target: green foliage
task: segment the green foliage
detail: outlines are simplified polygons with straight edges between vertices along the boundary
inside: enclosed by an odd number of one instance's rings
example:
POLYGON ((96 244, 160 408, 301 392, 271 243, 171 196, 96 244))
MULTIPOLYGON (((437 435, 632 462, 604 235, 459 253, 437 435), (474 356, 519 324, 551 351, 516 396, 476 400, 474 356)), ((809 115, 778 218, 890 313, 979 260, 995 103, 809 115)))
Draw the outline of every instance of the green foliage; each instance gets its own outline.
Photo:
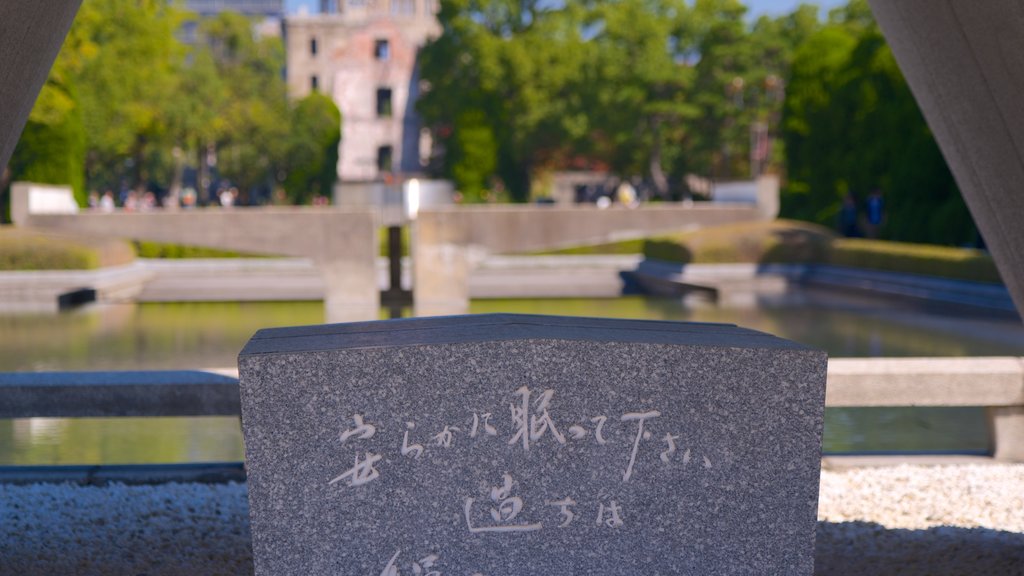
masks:
POLYGON ((241 189, 243 197, 257 189, 267 192, 284 184, 292 201, 305 201, 312 193, 330 194, 336 169, 340 118, 330 99, 318 94, 290 106, 281 72, 285 64, 282 39, 255 36, 251 19, 228 12, 200 23, 196 44, 185 46, 175 36, 188 16, 175 0, 85 0, 34 110, 12 161, 9 179, 71 185, 83 205, 87 190, 118 189, 123 183, 137 189, 152 187, 169 188, 172 196, 180 189, 186 163, 199 167, 201 184, 209 182, 211 174, 206 159, 217 156, 219 173, 241 189))
POLYGON ((493 138, 498 160, 492 170, 498 174, 513 199, 523 201, 529 196, 531 172, 552 162, 579 128, 578 109, 572 104, 579 101, 578 79, 582 65, 580 6, 574 0, 558 6, 536 0, 521 2, 509 0, 443 0, 438 18, 444 33, 421 51, 421 76, 430 86, 418 104, 421 113, 445 147, 456 151, 456 158, 449 161, 445 172, 453 177, 457 166, 460 180, 476 189, 491 175, 467 163, 474 154, 490 164, 490 150, 470 151, 465 146, 493 138), (491 135, 478 119, 486 117, 491 135))
POLYGON ((86 0, 79 11, 64 49, 70 52, 83 115, 88 151, 86 167, 90 187, 112 187, 124 176, 136 188, 144 187, 150 177, 146 158, 151 148, 166 145, 170 136, 169 117, 165 112, 177 96, 179 85, 178 71, 183 57, 182 45, 175 39, 175 33, 183 21, 184 13, 165 0, 86 0))
POLYGON ((930 245, 861 239, 837 239, 831 244, 828 260, 832 264, 896 272, 920 274, 980 282, 1001 283, 1001 278, 993 260, 987 253, 979 250, 930 245))
POLYGON ((642 253, 645 245, 648 240, 641 238, 625 240, 615 242, 577 246, 554 250, 550 250, 534 253, 537 255, 629 255, 642 253))
POLYGON ((843 198, 851 193, 861 201, 876 187, 884 192, 887 217, 880 234, 887 239, 958 245, 976 241, 976 233, 967 208, 891 52, 862 0, 855 0, 844 8, 833 12, 828 25, 808 38, 797 50, 786 95, 784 128, 789 180, 783 191, 782 215, 807 220, 834 227, 843 198))
POLYGON ((616 172, 625 176, 644 174, 650 178, 659 196, 666 197, 670 188, 666 171, 682 159, 682 143, 690 136, 692 121, 699 116, 700 110, 691 100, 695 73, 687 59, 697 47, 696 33, 698 13, 679 0, 623 0, 599 5, 588 14, 588 24, 600 30, 587 42, 592 54, 589 63, 587 83, 594 87, 587 111, 595 145, 589 150, 590 154, 608 164, 616 172))
POLYGON ((87 204, 84 167, 86 148, 86 140, 81 111, 69 86, 62 86, 52 75, 44 86, 10 160, 11 181, 26 181, 48 184, 67 184, 71 186, 76 200, 81 207, 87 204))
MULTIPOLYGON (((422 51, 422 76, 429 88, 419 102, 419 110, 449 154, 442 172, 456 181, 464 194, 473 199, 493 177, 514 199, 526 200, 532 180, 553 169, 603 167, 624 178, 643 177, 662 198, 680 194, 687 172, 726 177, 745 177, 749 170, 750 130, 757 123, 773 133, 778 129, 784 79, 795 46, 819 26, 816 7, 802 6, 791 15, 776 19, 762 18, 751 28, 744 18, 746 8, 737 0, 616 0, 598 3, 585 0, 558 2, 495 0, 445 0, 440 13, 443 34, 422 51)), ((763 159, 759 170, 776 169, 780 158, 773 155, 763 159)))
POLYGON ((457 189, 462 193, 465 202, 479 202, 485 199, 485 193, 489 177, 493 174, 497 166, 498 149, 493 130, 483 112, 478 110, 466 110, 457 116, 453 135, 450 140, 451 146, 446 159, 451 163, 450 172, 457 189))
POLYGON ((774 263, 821 262, 827 258, 828 247, 834 235, 826 229, 815 225, 793 221, 778 220, 771 222, 743 223, 712 227, 684 233, 650 239, 644 244, 643 253, 646 257, 670 262, 689 263, 774 263))
POLYGON ((141 258, 162 259, 220 258, 257 258, 268 257, 263 255, 202 247, 144 241, 133 241, 132 246, 136 255, 141 258))
POLYGON ((66 270, 91 269, 128 263, 135 257, 129 245, 122 241, 37 233, 4 225, 0 230, 0 270, 66 270))
POLYGON ((221 176, 229 179, 244 191, 281 182, 288 155, 290 116, 285 84, 281 74, 285 63, 283 46, 279 38, 254 38, 251 19, 235 13, 221 13, 215 18, 202 22, 199 34, 204 39, 200 51, 209 51, 221 90, 218 107, 212 110, 221 120, 221 129, 214 134, 214 142, 218 153, 218 166, 221 176))
POLYGON ((337 176, 338 148, 341 136, 341 114, 330 98, 314 91, 296 103, 291 110, 291 126, 287 165, 287 176, 284 181, 284 186, 289 202, 293 204, 307 204, 317 195, 331 196, 337 176))

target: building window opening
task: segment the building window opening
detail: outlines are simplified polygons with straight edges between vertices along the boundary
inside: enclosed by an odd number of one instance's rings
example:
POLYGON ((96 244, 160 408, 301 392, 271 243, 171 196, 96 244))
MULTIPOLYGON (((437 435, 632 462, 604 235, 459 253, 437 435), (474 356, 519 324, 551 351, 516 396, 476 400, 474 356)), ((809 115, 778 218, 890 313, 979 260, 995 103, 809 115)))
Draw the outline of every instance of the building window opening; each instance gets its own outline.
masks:
POLYGON ((392 172, 393 168, 393 148, 389 145, 384 146, 379 146, 377 153, 377 163, 378 171, 383 174, 392 172))
POLYGON ((387 118, 392 116, 392 90, 389 88, 377 88, 376 104, 377 116, 383 118, 387 118))
POLYGON ((398 15, 415 15, 416 11, 416 0, 392 0, 391 5, 392 13, 398 15))
POLYGON ((313 37, 310 41, 310 51, 311 55, 316 56, 318 52, 318 46, 317 39, 313 37))
POLYGON ((375 41, 374 52, 374 56, 377 61, 386 61, 390 59, 390 47, 388 39, 378 39, 375 41))
POLYGON ((319 90, 319 81, 318 76, 314 75, 313 75, 310 82, 311 88, 314 92, 319 90))

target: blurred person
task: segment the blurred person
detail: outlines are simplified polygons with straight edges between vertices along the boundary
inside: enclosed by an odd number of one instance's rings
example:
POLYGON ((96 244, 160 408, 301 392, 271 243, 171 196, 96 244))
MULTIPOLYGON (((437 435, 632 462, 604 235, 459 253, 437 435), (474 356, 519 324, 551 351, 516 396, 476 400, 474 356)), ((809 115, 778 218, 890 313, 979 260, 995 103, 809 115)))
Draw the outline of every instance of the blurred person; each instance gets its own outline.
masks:
POLYGON ((143 195, 139 204, 139 209, 142 211, 151 211, 157 207, 157 201, 154 192, 150 191, 146 191, 143 195))
POLYGON ((188 186, 183 189, 181 196, 181 204, 185 209, 194 208, 196 204, 197 197, 197 193, 194 187, 188 186))
POLYGON ((852 193, 847 193, 843 199, 839 214, 839 223, 840 233, 846 237, 862 237, 859 225, 859 214, 856 199, 852 193))
POLYGON ((99 209, 104 212, 113 212, 115 209, 115 203, 112 191, 107 189, 102 196, 99 201, 99 209))
POLYGON ((139 198, 137 192, 134 190, 130 190, 124 200, 123 205, 124 210, 129 212, 133 212, 139 210, 139 198))
POLYGON ((635 188, 628 180, 623 180, 616 189, 616 200, 622 205, 630 208, 634 208, 638 206, 637 193, 635 188))
POLYGON ((230 189, 223 189, 220 193, 218 198, 220 203, 222 207, 226 208, 230 208, 234 205, 235 195, 232 191, 236 189, 232 188, 230 189))
POLYGON ((874 188, 869 195, 865 203, 866 209, 866 232, 868 237, 874 239, 879 237, 880 229, 885 220, 884 201, 880 188, 874 188))

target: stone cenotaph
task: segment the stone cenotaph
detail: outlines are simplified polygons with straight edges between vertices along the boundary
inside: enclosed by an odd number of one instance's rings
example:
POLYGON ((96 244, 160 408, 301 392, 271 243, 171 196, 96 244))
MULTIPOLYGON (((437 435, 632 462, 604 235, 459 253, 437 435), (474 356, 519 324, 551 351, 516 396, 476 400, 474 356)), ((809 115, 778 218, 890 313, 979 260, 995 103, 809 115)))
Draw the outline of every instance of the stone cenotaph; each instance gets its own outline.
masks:
POLYGON ((810 575, 813 567, 827 355, 777 337, 730 325, 499 314, 400 320, 261 330, 250 340, 238 359, 256 574, 408 576, 767 574, 810 575))

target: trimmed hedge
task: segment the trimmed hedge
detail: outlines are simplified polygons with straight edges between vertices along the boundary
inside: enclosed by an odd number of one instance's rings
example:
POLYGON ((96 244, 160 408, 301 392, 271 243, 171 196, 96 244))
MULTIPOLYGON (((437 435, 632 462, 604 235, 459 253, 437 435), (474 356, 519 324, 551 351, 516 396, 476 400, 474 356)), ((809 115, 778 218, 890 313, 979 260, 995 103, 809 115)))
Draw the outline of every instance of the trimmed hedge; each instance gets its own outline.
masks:
MULTIPOLYGON (((274 257, 257 254, 246 253, 193 246, 142 241, 133 241, 136 253, 141 258, 167 259, 208 258, 241 258, 274 257)), ((388 231, 387 227, 380 227, 378 231, 379 256, 388 256, 388 231)), ((409 227, 402 227, 402 256, 409 256, 410 234, 409 227)))
POLYGON ((1001 283, 1001 278, 993 260, 986 252, 973 249, 861 239, 837 239, 831 245, 828 263, 838 265, 897 272, 911 273, 982 282, 1001 283))
POLYGON ((647 258, 678 263, 783 263, 828 264, 876 270, 910 273, 981 282, 1001 283, 994 261, 986 252, 972 249, 850 238, 839 238, 827 228, 799 221, 777 220, 770 222, 744 223, 705 228, 693 231, 651 238, 553 251, 548 254, 610 254, 641 253, 647 258))
POLYGON ((0 270, 6 271, 17 270, 80 270, 128 264, 136 257, 131 246, 126 242, 118 240, 34 232, 3 225, 0 229, 0 270))
POLYGON ((215 258, 251 258, 266 257, 262 255, 202 247, 144 241, 133 241, 132 245, 138 257, 142 258, 163 259, 215 258))
POLYGON ((644 245, 643 253, 647 258, 683 263, 789 263, 820 262, 825 258, 834 235, 826 229, 816 225, 799 222, 781 220, 769 222, 743 223, 712 227, 674 235, 649 239, 644 245))
POLYGON ((802 222, 779 220, 767 223, 748 223, 709 228, 650 240, 645 244, 643 254, 649 258, 680 263, 818 263, 876 270, 917 274, 972 281, 1000 283, 1001 279, 994 262, 987 253, 974 249, 851 238, 838 238, 826 228, 802 222))
POLYGON ((645 244, 649 240, 641 238, 626 240, 617 242, 569 247, 563 249, 543 251, 532 253, 535 255, 622 255, 637 254, 643 252, 645 244))

